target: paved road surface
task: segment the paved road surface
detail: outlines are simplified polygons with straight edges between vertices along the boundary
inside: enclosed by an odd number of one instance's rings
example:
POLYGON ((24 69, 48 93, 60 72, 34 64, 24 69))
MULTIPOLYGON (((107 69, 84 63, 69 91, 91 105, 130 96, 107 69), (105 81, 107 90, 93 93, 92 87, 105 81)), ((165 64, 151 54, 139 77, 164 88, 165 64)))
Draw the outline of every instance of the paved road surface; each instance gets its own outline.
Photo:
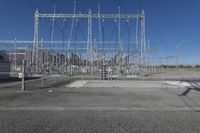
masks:
POLYGON ((94 133, 92 132, 103 133, 107 132, 110 133, 146 133, 144 132, 153 133, 159 133, 163 132, 170 133, 196 133, 200 132, 200 93, 198 87, 198 83, 195 83, 196 86, 183 87, 179 85, 161 82, 126 81, 111 81, 90 80, 86 81, 79 81, 77 87, 74 82, 70 85, 65 85, 61 87, 41 89, 22 92, 14 90, 12 91, 7 91, 4 89, 0 89, 0 131, 4 133, 20 133, 24 132, 33 133, 37 132, 46 133, 50 132, 55 133, 69 132, 72 133, 94 133))

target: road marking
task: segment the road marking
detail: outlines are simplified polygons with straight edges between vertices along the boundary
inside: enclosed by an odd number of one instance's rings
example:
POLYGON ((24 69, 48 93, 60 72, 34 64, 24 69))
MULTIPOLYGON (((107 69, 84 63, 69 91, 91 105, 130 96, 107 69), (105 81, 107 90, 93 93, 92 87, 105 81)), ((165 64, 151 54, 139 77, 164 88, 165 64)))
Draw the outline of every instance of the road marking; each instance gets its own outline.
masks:
POLYGON ((194 84, 191 82, 177 81, 164 81, 164 84, 169 85, 180 87, 199 87, 199 84, 194 84))
POLYGON ((190 87, 191 86, 188 82, 174 81, 164 81, 165 84, 170 85, 184 87, 190 87))
POLYGON ((0 107, 0 111, 95 111, 99 112, 108 111, 155 111, 172 112, 194 112, 192 111, 198 112, 200 111, 200 107, 191 107, 193 108, 186 107, 163 107, 157 108, 159 107, 154 108, 142 107, 109 107, 0 107))
POLYGON ((79 81, 75 81, 66 86, 67 87, 76 87, 77 88, 82 87, 89 81, 87 80, 77 80, 79 81))

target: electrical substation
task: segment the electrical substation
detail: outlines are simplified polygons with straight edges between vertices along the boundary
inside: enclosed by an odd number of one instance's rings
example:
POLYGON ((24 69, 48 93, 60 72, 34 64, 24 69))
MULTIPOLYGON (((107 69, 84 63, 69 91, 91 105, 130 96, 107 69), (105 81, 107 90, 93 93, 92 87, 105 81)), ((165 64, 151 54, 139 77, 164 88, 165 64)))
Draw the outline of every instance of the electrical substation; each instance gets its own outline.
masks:
POLYGON ((51 75, 51 74, 70 75, 95 75, 101 77, 102 79, 106 79, 110 77, 120 78, 123 76, 144 76, 146 71, 151 70, 149 64, 149 54, 153 51, 151 51, 145 36, 145 12, 143 10, 134 14, 127 14, 121 13, 120 7, 118 7, 118 13, 114 14, 101 14, 101 8, 99 3, 98 6, 98 12, 94 14, 90 8, 87 14, 77 13, 76 2, 74 2, 74 12, 71 14, 62 14, 56 12, 56 7, 54 7, 54 12, 51 14, 41 13, 37 8, 34 17, 34 41, 26 40, 4 40, 0 41, 1 46, 12 48, 7 51, 11 64, 11 71, 16 72, 21 71, 23 59, 25 62, 25 68, 27 75, 41 74, 43 73, 51 75), (49 40, 44 40, 41 33, 42 31, 42 22, 50 24, 50 36, 49 40), (57 28, 60 32, 61 40, 54 40, 57 28), (112 26, 108 27, 106 23, 111 23, 112 26), (94 36, 94 29, 96 33, 94 36), (86 36, 82 38, 79 36, 86 36))

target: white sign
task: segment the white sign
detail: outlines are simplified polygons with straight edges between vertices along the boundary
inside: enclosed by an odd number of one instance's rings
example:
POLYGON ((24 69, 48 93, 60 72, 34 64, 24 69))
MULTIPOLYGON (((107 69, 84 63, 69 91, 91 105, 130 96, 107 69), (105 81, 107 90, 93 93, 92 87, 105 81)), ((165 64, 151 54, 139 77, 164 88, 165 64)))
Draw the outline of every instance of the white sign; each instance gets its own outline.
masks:
POLYGON ((82 73, 85 74, 86 73, 86 69, 84 68, 82 68, 82 73))
POLYGON ((108 67, 108 72, 111 72, 112 71, 111 67, 108 67))
POLYGON ((18 76, 20 78, 22 78, 22 73, 19 73, 18 76))

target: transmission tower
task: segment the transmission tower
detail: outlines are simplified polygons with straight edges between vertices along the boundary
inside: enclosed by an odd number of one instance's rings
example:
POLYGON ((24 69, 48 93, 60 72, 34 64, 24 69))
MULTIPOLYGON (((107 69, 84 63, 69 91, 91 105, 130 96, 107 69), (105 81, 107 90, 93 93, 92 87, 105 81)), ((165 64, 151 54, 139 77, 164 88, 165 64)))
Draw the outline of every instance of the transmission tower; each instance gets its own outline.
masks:
POLYGON ((39 12, 37 8, 35 14, 34 30, 34 41, 33 50, 32 55, 33 53, 32 58, 32 65, 33 65, 32 69, 34 69, 31 71, 38 72, 39 70, 39 30, 38 32, 39 28, 39 12))
POLYGON ((87 52, 87 56, 88 64, 90 68, 90 69, 89 69, 91 73, 91 67, 93 61, 92 60, 92 22, 91 9, 89 10, 88 19, 88 37, 87 52))

